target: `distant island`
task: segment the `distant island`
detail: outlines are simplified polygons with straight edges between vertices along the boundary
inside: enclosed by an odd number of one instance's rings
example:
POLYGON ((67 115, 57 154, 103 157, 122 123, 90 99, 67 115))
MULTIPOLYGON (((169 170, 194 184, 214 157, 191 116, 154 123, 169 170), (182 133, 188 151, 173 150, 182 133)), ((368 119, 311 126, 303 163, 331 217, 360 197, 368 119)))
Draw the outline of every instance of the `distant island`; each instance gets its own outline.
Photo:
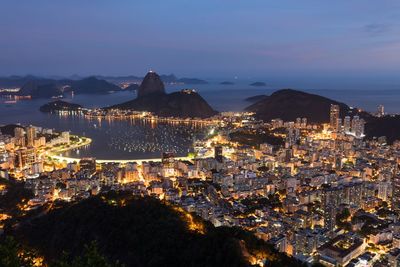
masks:
POLYGON ((40 109, 41 112, 45 112, 48 113, 58 111, 71 111, 78 110, 82 108, 82 106, 77 104, 67 102, 59 100, 55 101, 54 101, 41 106, 40 109))
POLYGON ((147 111, 163 117, 204 118, 210 117, 216 115, 217 111, 213 110, 211 106, 193 89, 187 89, 167 94, 165 90, 164 84, 158 74, 151 71, 145 77, 138 90, 138 98, 106 108, 109 109, 129 109, 139 111, 147 111))
POLYGON ((245 99, 245 101, 253 103, 257 102, 261 100, 263 100, 269 96, 263 95, 257 95, 255 96, 249 97, 245 99))
POLYGON ((224 81, 219 84, 223 85, 234 85, 235 83, 228 81, 224 81))
POLYGON ((253 82, 255 83, 251 83, 250 86, 259 87, 265 87, 266 85, 266 83, 264 82, 253 82))
POLYGON ((208 82, 204 80, 193 78, 183 78, 179 79, 175 82, 180 83, 192 85, 207 84, 208 84, 208 82))

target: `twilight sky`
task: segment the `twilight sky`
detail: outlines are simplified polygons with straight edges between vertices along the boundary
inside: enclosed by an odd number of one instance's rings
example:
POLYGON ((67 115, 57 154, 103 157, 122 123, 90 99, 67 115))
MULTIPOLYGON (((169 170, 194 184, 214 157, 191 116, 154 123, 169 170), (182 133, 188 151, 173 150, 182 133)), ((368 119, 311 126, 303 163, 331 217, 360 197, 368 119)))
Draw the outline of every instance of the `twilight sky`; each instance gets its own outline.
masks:
POLYGON ((174 73, 179 76, 214 77, 272 77, 302 76, 357 77, 395 77, 400 68, 400 1, 396 0, 192 0, 72 0, 65 1, 50 0, 2 0, 0 10, 0 75, 23 74, 49 75, 94 74, 121 75, 134 74, 143 75, 150 67, 161 73, 174 73))

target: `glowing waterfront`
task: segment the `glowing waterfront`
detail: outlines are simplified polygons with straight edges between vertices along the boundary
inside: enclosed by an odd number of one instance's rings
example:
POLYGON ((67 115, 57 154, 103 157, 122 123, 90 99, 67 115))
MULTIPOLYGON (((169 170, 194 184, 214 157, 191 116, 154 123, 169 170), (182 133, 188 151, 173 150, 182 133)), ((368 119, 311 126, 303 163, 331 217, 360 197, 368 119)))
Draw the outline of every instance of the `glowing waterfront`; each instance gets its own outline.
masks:
MULTIPOLYGON (((151 158, 149 159, 125 159, 121 160, 115 159, 96 159, 97 164, 98 163, 124 163, 135 162, 139 164, 143 162, 148 162, 152 161, 155 162, 159 162, 163 159, 159 158, 151 158)), ((54 160, 57 160, 61 162, 65 162, 70 163, 75 162, 79 162, 80 158, 75 158, 60 156, 52 155, 48 157, 50 157, 54 160)), ((177 157, 174 159, 179 160, 187 160, 189 161, 193 159, 189 157, 177 157)))

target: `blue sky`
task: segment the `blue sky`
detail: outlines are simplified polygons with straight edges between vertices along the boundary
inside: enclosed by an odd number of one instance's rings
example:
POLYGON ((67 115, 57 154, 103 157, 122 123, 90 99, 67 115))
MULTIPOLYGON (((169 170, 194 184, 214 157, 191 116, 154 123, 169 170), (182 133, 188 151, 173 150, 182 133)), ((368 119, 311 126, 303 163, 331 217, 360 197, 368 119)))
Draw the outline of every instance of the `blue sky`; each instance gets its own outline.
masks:
POLYGON ((144 74, 150 67, 161 73, 174 73, 180 76, 215 77, 289 77, 372 77, 395 77, 400 70, 400 1, 380 0, 235 0, 161 0, 157 1, 143 0, 70 0, 66 1, 50 0, 2 0, 0 10, 0 75, 21 74, 53 75, 90 74, 124 75, 131 74, 144 74))

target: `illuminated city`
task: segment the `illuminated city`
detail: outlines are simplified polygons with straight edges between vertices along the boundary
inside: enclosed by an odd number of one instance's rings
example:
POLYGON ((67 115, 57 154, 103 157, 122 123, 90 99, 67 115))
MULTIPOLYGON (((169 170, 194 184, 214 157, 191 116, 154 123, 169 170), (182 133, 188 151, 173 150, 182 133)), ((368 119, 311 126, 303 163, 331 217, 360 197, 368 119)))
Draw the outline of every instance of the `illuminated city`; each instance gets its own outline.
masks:
MULTIPOLYGON (((188 16, 177 1, 171 1, 172 11, 164 4, 102 3, 88 16, 94 21, 89 23, 76 8, 93 11, 86 3, 62 3, 63 10, 76 12, 76 21, 65 22, 66 16, 48 1, 28 5, 43 16, 43 22, 30 15, 33 33, 53 33, 57 42, 48 37, 32 35, 20 45, 36 51, 43 60, 15 51, 4 57, 5 66, 0 62, 0 216, 0 267, 221 266, 301 266, 400 267, 400 81, 389 73, 399 70, 386 53, 361 49, 372 44, 361 34, 348 35, 342 28, 354 29, 358 22, 390 14, 391 24, 382 23, 366 24, 363 33, 386 43, 396 32, 397 13, 366 0, 363 15, 343 11, 351 4, 332 3, 332 10, 319 4, 300 4, 291 0, 277 3, 225 3, 185 4, 187 8, 197 7, 205 17, 188 16), (324 43, 329 31, 332 35, 347 34, 340 40, 361 51, 347 51, 342 44, 324 43), (151 33, 136 33, 143 41, 131 40, 124 23, 145 29, 151 33), (96 18, 100 11, 114 14, 107 23, 96 18), (264 37, 249 30, 270 34, 272 44, 266 45, 264 37), (259 22, 265 26, 270 22, 275 31, 259 29, 259 22), (231 34, 232 26, 242 36, 239 40, 231 34), (79 30, 85 37, 66 29, 67 25, 79 30), (365 52, 377 65, 364 62, 365 52), (80 55, 81 47, 87 47, 88 57, 80 55), (296 17, 300 26, 307 23, 310 32, 298 27, 296 17), (137 60, 133 63, 125 63, 133 54, 137 60), (366 89, 360 87, 376 85, 383 88, 366 89), (181 51, 171 57, 165 55, 176 50, 181 51), (24 55, 28 58, 26 65, 20 63, 24 55), (135 7, 140 13, 126 14, 135 7), (106 30, 115 40, 102 34, 106 30), (183 75, 166 74, 170 70, 183 75), (127 66, 138 72, 137 77, 127 66), (381 75, 380 70, 391 70, 381 75), (211 77, 206 79, 186 77, 211 77)), ((0 21, 9 22, 16 20, 0 10, 0 21)), ((17 4, 7 1, 6 6, 27 15, 17 4)), ((18 32, 29 26, 25 22, 12 27, 18 32)), ((6 33, 10 41, 15 42, 12 35, 6 33)), ((397 52, 390 46, 391 57, 397 52)))

